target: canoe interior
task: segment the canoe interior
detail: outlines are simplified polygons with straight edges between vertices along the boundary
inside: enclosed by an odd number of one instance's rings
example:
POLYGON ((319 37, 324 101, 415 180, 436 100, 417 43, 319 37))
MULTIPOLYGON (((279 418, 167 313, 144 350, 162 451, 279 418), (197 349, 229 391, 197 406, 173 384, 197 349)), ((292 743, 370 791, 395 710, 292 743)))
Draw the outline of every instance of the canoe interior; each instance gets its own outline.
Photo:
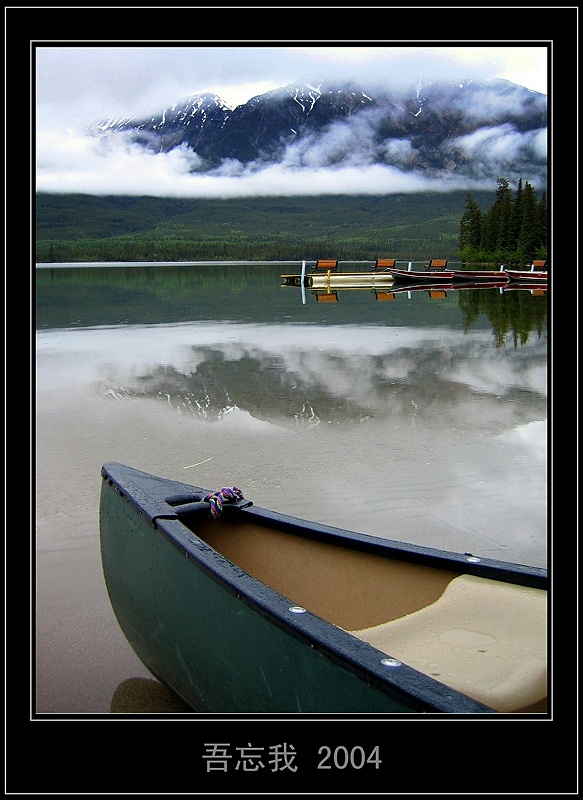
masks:
POLYGON ((442 594, 448 584, 458 573, 386 558, 301 537, 261 526, 232 519, 224 521, 200 521, 193 526, 196 534, 224 556, 270 587, 321 617, 346 630, 356 630, 401 617, 435 602, 442 594))
MULTIPOLYGON (((200 521, 194 527, 197 535, 218 552, 273 589, 326 620, 394 656, 401 634, 386 623, 401 620, 417 612, 434 615, 428 608, 440 600, 454 579, 468 578, 460 571, 443 569, 375 555, 337 546, 236 519, 224 521, 200 521)), ((512 609, 518 595, 511 586, 510 595, 498 601, 505 602, 508 618, 516 617, 506 628, 518 637, 522 623, 532 624, 522 610, 512 609)), ((512 710, 523 713, 546 712, 547 696, 512 710)), ((531 616, 540 613, 544 603, 542 590, 524 588, 521 592, 534 594, 531 616)), ((465 648, 468 637, 482 634, 458 631, 458 645, 465 648)), ((497 630, 498 623, 486 619, 486 624, 497 630)), ((482 667, 475 661, 473 665, 477 676, 482 667)), ((444 628, 450 623, 446 609, 444 628)), ((504 592, 503 586, 495 587, 495 591, 504 592)), ((429 628, 437 622, 429 618, 429 628)), ((402 652, 412 652, 407 644, 402 652)), ((509 692, 520 688, 514 686, 507 688, 509 692)), ((542 629, 546 630, 546 622, 541 621, 542 629)), ((527 640, 523 649, 530 647, 527 640)))

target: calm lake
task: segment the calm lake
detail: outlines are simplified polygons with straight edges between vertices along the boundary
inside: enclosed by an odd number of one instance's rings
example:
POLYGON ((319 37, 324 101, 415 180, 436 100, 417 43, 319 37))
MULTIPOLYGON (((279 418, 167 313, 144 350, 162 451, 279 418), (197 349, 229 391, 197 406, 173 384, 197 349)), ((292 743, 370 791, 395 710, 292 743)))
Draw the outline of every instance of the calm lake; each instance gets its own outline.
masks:
POLYGON ((370 289, 339 290, 334 302, 323 302, 316 291, 282 285, 281 275, 300 272, 299 262, 244 264, 36 265, 36 622, 35 626, 36 680, 32 712, 40 715, 185 711, 180 702, 160 687, 130 649, 111 611, 101 571, 98 516, 101 465, 110 460, 211 489, 235 484, 257 505, 370 534, 546 568, 549 547, 547 509, 547 294, 495 289, 398 293, 389 303, 370 289))

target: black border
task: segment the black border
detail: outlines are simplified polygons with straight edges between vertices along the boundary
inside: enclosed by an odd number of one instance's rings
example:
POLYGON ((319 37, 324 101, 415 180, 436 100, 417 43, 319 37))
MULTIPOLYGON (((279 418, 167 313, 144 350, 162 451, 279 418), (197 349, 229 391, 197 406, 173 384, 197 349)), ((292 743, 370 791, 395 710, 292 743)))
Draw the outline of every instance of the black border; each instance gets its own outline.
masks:
MULTIPOLYGON (((275 794, 577 794, 577 617, 576 564, 577 528, 563 527, 554 549, 553 575, 558 579, 551 601, 561 643, 553 651, 554 693, 552 720, 499 722, 494 720, 466 721, 466 725, 496 724, 495 730, 460 727, 461 720, 429 720, 424 727, 415 719, 386 722, 286 721, 284 726, 265 720, 211 721, 183 726, 193 718, 168 715, 153 728, 150 719, 78 716, 31 721, 29 713, 30 678, 22 632, 29 622, 21 620, 30 601, 30 588, 19 574, 22 539, 15 541, 14 514, 7 535, 6 553, 12 585, 6 587, 5 794, 258 794, 264 791, 275 794), (311 754, 297 773, 283 772, 277 784, 269 771, 204 774, 202 763, 203 743, 212 741, 268 747, 276 741, 288 741, 311 754), (382 770, 368 772, 318 771, 315 753, 321 745, 349 747, 382 745, 382 770)), ((7 138, 6 225, 22 213, 22 204, 16 202, 22 178, 9 157, 22 137, 22 122, 14 117, 22 105, 23 74, 30 70, 31 41, 63 46, 83 42, 128 44, 136 39, 107 39, 121 30, 134 36, 145 28, 169 33, 166 43, 197 45, 275 44, 269 41, 222 40, 173 41, 176 30, 213 31, 213 11, 218 32, 245 21, 247 28, 276 17, 279 30, 314 28, 316 19, 324 21, 325 37, 340 30, 398 30, 428 37, 423 41, 391 40, 394 44, 549 45, 552 56, 550 98, 553 124, 561 151, 567 155, 565 190, 561 181, 561 220, 552 220, 556 242, 569 241, 569 251, 550 260, 562 269, 579 267, 576 257, 573 263, 573 230, 577 230, 574 168, 577 156, 577 111, 578 7, 366 7, 320 8, 329 13, 315 18, 314 7, 151 7, 73 7, 5 7, 6 97, 7 138), (461 28, 474 30, 482 39, 461 42, 450 35, 461 28), (62 36, 72 30, 79 37, 75 42, 62 36), (561 222, 571 226, 561 240, 561 222)), ((325 39, 296 44, 385 44, 381 42, 325 39)), ((31 462, 30 486, 34 487, 34 466, 31 462)), ((549 185, 551 204, 553 183, 551 171, 549 185)), ((140 41, 144 46, 161 40, 140 41)), ((556 159, 551 150, 551 170, 556 159)))

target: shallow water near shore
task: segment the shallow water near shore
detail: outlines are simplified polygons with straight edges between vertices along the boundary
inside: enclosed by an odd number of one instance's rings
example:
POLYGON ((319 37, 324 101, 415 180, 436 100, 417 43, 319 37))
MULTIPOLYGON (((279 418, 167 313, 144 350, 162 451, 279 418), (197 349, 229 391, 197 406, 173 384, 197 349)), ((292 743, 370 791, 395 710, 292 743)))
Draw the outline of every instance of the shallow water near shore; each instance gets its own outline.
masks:
POLYGON ((33 713, 44 714, 178 713, 190 710, 155 682, 126 642, 111 610, 101 571, 98 519, 101 464, 115 460, 146 471, 213 489, 235 484, 257 505, 374 535, 544 567, 549 549, 547 510, 547 298, 488 289, 448 294, 437 301, 424 292, 381 304, 370 291, 341 293, 336 303, 323 305, 313 293, 281 286, 280 274, 292 271, 289 263, 275 265, 44 267, 36 271, 36 497, 35 619, 36 675, 33 713))

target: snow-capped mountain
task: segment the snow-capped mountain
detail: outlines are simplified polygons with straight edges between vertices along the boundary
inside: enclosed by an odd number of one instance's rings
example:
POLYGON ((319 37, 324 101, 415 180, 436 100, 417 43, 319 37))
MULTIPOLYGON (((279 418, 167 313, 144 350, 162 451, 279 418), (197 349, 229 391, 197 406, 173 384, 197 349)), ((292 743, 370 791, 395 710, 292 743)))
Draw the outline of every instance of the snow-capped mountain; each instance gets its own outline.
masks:
POLYGON ((347 85, 338 88, 317 84, 289 85, 253 98, 233 109, 214 94, 197 94, 144 118, 123 118, 95 121, 89 129, 96 136, 125 137, 130 144, 165 153, 181 146, 192 151, 194 172, 235 172, 240 168, 280 163, 289 168, 368 166, 375 164, 393 166, 402 171, 436 175, 452 172, 487 179, 523 177, 530 181, 546 182, 547 156, 546 148, 547 96, 504 80, 483 81, 437 82, 404 90, 371 89, 347 85))

